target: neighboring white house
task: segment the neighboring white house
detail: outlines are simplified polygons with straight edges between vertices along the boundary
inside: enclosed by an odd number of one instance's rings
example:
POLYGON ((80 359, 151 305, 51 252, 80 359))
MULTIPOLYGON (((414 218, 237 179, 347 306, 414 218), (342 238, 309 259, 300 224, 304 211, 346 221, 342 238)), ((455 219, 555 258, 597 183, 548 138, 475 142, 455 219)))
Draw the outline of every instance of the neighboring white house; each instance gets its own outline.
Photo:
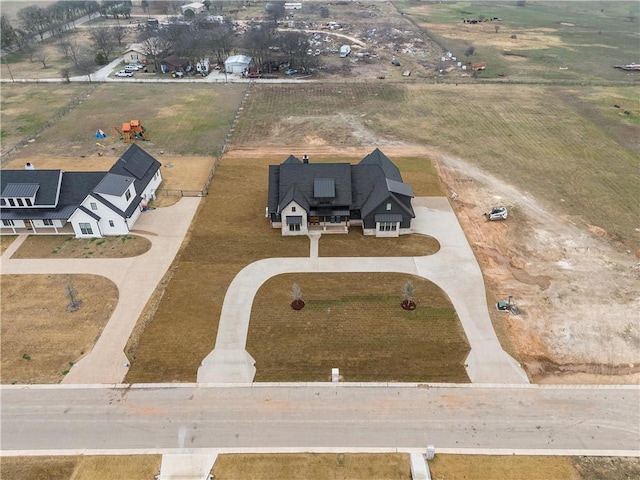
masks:
POLYGON ((204 4, 199 2, 196 2, 185 5, 180 6, 183 16, 186 12, 190 10, 193 14, 197 14, 202 13, 206 11, 206 8, 204 4))
POLYGON ((248 70, 252 62, 252 58, 248 56, 242 55, 235 55, 227 58, 225 62, 225 69, 227 73, 234 73, 241 74, 247 70, 248 70))
POLYGON ((76 237, 86 238, 128 234, 149 201, 155 198, 155 193, 162 180, 159 162, 134 143, 117 161, 108 172, 65 172, 61 170, 3 170, 0 190, 0 218, 2 222, 0 233, 65 234, 74 233, 76 237))

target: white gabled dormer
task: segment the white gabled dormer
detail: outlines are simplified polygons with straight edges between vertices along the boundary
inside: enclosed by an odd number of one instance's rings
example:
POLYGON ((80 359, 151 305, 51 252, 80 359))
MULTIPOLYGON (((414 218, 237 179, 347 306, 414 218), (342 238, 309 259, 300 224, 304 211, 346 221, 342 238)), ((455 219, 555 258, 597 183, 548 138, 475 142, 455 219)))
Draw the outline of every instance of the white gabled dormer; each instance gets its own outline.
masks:
POLYGON ((308 217, 307 212, 301 205, 294 201, 290 201, 281 211, 281 230, 283 236, 307 235, 308 231, 308 217))

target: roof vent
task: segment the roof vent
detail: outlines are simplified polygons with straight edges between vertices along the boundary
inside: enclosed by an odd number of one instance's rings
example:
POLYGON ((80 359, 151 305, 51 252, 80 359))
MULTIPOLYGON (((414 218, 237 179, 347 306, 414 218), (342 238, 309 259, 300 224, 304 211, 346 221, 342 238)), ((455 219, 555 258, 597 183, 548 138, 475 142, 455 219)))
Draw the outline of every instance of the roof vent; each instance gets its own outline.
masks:
POLYGON ((309 162, 309 158, 307 154, 304 154, 302 159, 304 164, 308 164, 309 162))
POLYGON ((25 170, 35 170, 35 166, 32 163, 28 162, 27 162, 24 167, 25 170))

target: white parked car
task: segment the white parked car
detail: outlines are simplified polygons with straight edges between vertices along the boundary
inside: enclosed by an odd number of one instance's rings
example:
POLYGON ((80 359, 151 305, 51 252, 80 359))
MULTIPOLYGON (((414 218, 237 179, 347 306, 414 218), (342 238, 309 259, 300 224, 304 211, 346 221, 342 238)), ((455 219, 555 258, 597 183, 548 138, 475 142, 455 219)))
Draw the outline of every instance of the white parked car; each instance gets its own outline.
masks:
POLYGON ((117 77, 133 77, 134 75, 134 73, 130 71, 122 70, 115 73, 116 78, 117 77))
POLYGON ((489 220, 493 221, 498 220, 506 220, 508 216, 508 213, 506 207, 502 206, 497 206, 499 207, 493 207, 489 212, 485 214, 489 220))

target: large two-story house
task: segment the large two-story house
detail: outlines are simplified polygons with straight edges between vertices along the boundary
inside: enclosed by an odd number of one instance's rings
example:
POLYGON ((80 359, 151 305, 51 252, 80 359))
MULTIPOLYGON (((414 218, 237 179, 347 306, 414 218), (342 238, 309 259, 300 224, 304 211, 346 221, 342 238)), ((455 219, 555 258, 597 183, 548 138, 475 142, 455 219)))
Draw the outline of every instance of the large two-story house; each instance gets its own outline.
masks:
POLYGON ((23 170, 2 170, 0 177, 0 233, 69 234, 84 238, 127 234, 131 229, 148 202, 155 198, 155 193, 162 180, 159 162, 141 148, 134 144, 116 161, 108 172, 68 172, 61 170, 38 170, 28 163, 23 170))
POLYGON ((365 235, 374 235, 380 237, 394 237, 411 232, 411 219, 415 217, 411 203, 413 192, 410 186, 402 181, 400 171, 384 153, 376 149, 355 165, 347 163, 311 163, 306 155, 301 160, 291 155, 281 165, 269 165, 269 189, 266 215, 270 220, 272 227, 281 229, 283 235, 305 235, 311 230, 327 233, 348 233, 350 226, 361 226, 365 235))

